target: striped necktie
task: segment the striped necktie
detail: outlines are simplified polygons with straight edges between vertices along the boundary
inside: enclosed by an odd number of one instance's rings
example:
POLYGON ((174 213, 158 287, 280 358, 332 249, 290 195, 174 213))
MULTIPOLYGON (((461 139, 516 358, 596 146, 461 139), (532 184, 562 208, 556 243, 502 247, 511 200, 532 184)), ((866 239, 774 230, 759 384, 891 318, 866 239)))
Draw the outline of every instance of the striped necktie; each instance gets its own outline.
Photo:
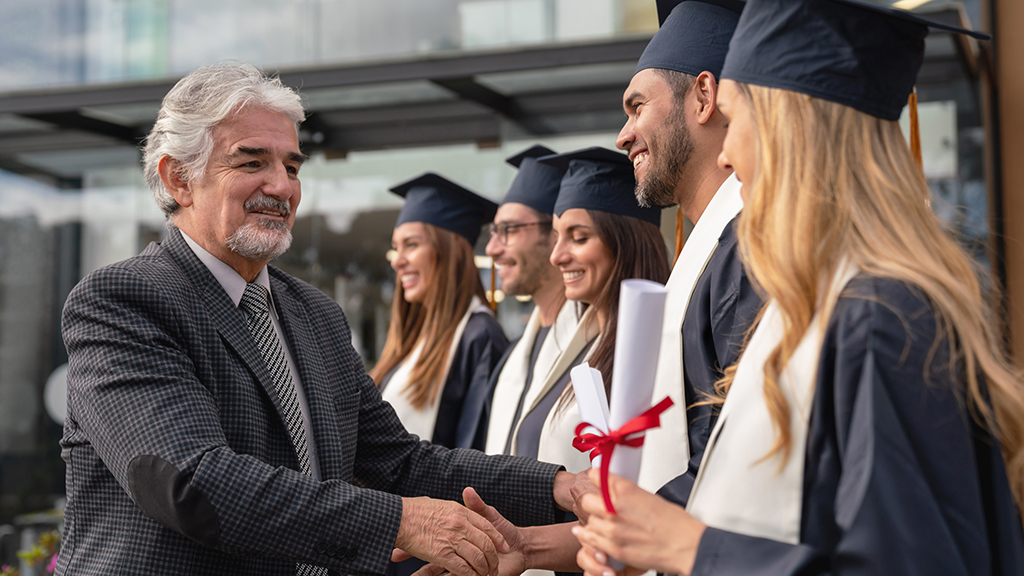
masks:
MULTIPOLYGON (((269 312, 269 292, 265 287, 255 282, 247 284, 241 299, 239 306, 247 315, 247 325, 262 356, 272 379, 284 417, 287 428, 297 456, 301 472, 308 476, 311 472, 307 442, 298 399, 281 343, 271 323, 269 312)), ((297 576, 326 576, 327 570, 321 567, 302 564, 297 564, 297 576)))

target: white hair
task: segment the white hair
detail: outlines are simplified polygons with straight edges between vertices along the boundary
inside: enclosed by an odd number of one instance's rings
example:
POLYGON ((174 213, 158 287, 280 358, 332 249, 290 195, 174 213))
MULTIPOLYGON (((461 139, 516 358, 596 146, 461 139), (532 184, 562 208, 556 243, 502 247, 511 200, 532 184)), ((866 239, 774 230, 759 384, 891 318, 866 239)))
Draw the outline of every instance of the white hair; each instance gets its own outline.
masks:
POLYGON ((226 62, 198 69, 180 80, 165 96, 157 119, 145 142, 143 150, 144 175, 156 202, 167 217, 173 216, 180 207, 161 181, 158 165, 162 157, 170 157, 178 162, 181 177, 188 183, 203 176, 214 147, 212 132, 215 126, 230 115, 244 108, 263 109, 284 114, 298 127, 306 117, 299 95, 292 89, 283 85, 278 77, 269 77, 253 66, 244 63, 226 62))

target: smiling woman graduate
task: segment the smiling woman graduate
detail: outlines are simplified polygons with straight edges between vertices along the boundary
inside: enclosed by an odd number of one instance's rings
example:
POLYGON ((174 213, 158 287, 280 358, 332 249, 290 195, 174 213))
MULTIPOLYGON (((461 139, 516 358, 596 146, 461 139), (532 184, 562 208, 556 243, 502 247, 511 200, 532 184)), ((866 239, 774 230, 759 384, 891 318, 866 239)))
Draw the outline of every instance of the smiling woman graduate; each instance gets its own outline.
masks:
POLYGON ((468 397, 484 399, 485 394, 470 394, 471 389, 486 386, 489 375, 508 344, 490 309, 484 305, 485 294, 473 256, 473 248, 483 224, 491 220, 497 208, 496 204, 436 174, 428 173, 390 189, 406 200, 397 220, 392 242, 395 254, 391 264, 396 273, 396 287, 388 336, 381 358, 370 374, 409 432, 446 447, 469 447, 469 440, 456 437, 464 412, 473 418, 478 417, 479 409, 465 411, 464 401, 468 397))
POLYGON ((566 298, 586 307, 575 334, 563 353, 564 365, 557 370, 560 377, 549 379, 524 414, 513 441, 513 454, 533 456, 542 461, 564 465, 569 472, 579 472, 590 467, 589 456, 571 446, 580 417, 570 385, 570 368, 585 361, 602 372, 606 386, 610 391, 620 285, 623 279, 640 278, 664 283, 669 274, 667 250, 659 230, 661 209, 639 207, 633 193, 635 185, 632 166, 626 155, 599 146, 567 153, 542 157, 537 161, 564 171, 554 209, 553 228, 557 238, 549 260, 562 272, 566 298))
POLYGON ((587 527, 576 532, 584 547, 577 559, 588 574, 607 574, 605 552, 637 568, 685 574, 1024 575, 1024 533, 1019 512, 1024 495, 1024 381, 1006 357, 996 318, 971 260, 944 229, 927 204, 929 189, 896 122, 921 66, 929 23, 913 15, 852 0, 749 0, 726 57, 718 105, 731 122, 719 163, 736 168, 745 201, 738 233, 739 247, 751 274, 770 300, 737 365, 719 385, 728 392, 685 510, 613 476, 608 484, 619 516, 607 515, 599 497, 586 495, 580 505, 593 514, 587 527))

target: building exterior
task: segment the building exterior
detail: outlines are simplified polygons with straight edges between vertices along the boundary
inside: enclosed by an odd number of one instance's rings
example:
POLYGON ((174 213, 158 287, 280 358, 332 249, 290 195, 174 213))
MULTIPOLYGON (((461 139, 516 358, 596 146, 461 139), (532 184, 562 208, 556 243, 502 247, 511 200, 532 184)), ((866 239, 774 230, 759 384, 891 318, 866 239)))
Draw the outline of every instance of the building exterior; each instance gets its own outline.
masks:
MULTIPOLYGON (((654 0, 224 0, 38 0, 0 3, 0 407, 0 525, 13 522, 17 515, 58 506, 65 479, 57 445, 62 429, 48 413, 47 390, 56 391, 49 410, 59 416, 61 370, 66 358, 58 329, 63 300, 77 281, 97 267, 131 256, 164 234, 164 218, 153 202, 141 176, 139 143, 151 126, 163 95, 181 76, 202 65, 235 58, 279 73, 284 82, 300 89, 310 113, 300 138, 311 159, 302 170, 303 195, 291 250, 275 264, 332 295, 350 317, 356 347, 370 366, 383 346, 394 282, 386 257, 400 200, 387 192, 389 186, 431 169, 494 199, 500 198, 516 172, 502 159, 537 141, 559 151, 594 145, 611 147, 624 119, 620 100, 641 51, 657 26, 654 0)), ((877 0, 995 33, 988 45, 936 32, 930 37, 918 88, 925 172, 934 194, 932 205, 1007 291, 1007 331, 1019 359, 1024 362, 1024 226, 1024 198, 1013 192, 1023 186, 1024 127, 1024 38, 1007 31, 1024 22, 1024 7, 1016 0, 877 0)), ((519 333, 530 305, 509 298, 500 303, 499 316, 510 338, 519 333)), ((0 530, 0 564, 13 562, 15 543, 0 530)), ((491 281, 481 238, 477 251, 485 286, 491 281)), ((674 214, 666 211, 666 237, 674 230, 674 214)))

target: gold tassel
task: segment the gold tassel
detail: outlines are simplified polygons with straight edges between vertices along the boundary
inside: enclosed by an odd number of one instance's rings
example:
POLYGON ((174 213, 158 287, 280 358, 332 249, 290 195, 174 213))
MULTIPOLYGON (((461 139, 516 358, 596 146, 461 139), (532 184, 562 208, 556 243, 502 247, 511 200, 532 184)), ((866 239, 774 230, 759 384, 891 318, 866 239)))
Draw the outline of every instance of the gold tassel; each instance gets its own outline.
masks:
POLYGON ((680 208, 677 208, 675 227, 675 255, 673 259, 673 267, 682 250, 684 242, 684 216, 680 208))
POLYGON ((923 160, 922 156, 920 132, 917 105, 918 101, 915 87, 911 93, 908 101, 910 133, 910 148, 919 168, 923 172, 923 160))

